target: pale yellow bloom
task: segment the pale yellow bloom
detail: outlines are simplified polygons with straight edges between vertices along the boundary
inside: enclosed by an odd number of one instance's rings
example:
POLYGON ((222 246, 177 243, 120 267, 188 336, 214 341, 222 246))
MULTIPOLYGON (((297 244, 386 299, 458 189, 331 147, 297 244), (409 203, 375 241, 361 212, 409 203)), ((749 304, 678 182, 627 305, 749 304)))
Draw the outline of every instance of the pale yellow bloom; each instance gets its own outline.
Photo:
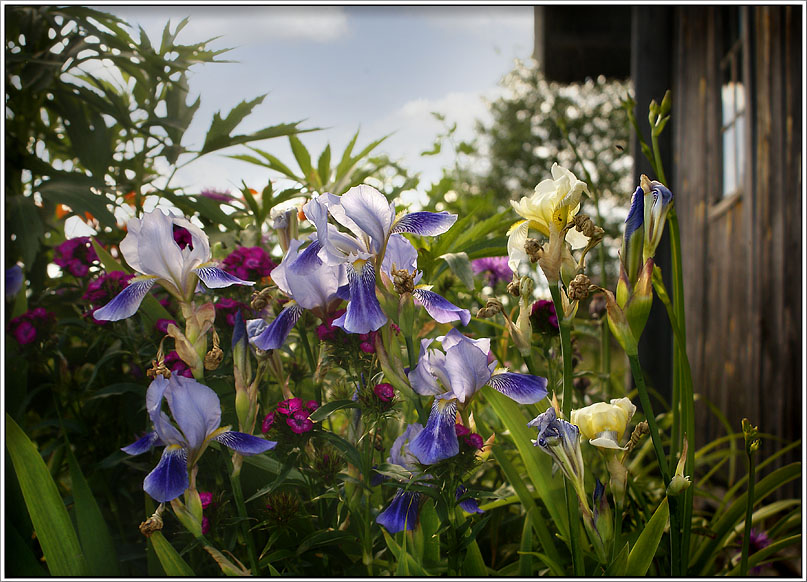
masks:
POLYGON ((627 450, 619 445, 619 441, 626 430, 628 423, 637 409, 628 398, 611 399, 610 403, 599 402, 571 412, 571 422, 579 427, 582 437, 589 439, 590 444, 601 448, 627 450))
MULTIPOLYGON (((517 202, 511 201, 512 208, 525 220, 514 223, 508 231, 508 245, 509 267, 516 272, 519 262, 529 260, 523 248, 530 228, 539 231, 551 240, 554 232, 557 236, 579 211, 583 193, 588 193, 587 185, 576 178, 572 172, 554 163, 551 170, 552 177, 540 182, 531 196, 522 198, 517 202)), ((573 248, 583 248, 589 241, 583 234, 573 229, 567 233, 567 240, 573 248)))

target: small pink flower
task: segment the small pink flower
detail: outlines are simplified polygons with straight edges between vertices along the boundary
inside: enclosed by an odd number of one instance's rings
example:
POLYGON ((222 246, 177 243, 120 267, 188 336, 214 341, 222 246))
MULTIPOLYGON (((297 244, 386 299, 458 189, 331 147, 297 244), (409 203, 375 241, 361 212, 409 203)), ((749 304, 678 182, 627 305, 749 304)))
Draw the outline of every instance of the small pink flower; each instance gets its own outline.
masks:
POLYGON ((204 491, 203 492, 199 492, 199 496, 201 501, 202 507, 204 509, 211 505, 213 500, 213 493, 204 491))
POLYGON ((302 434, 309 431, 313 428, 313 422, 308 417, 308 411, 296 411, 290 417, 286 419, 286 422, 293 432, 297 434, 302 434))
POLYGON ((296 397, 291 399, 285 400, 278 404, 277 411, 283 414, 289 415, 298 411, 302 410, 303 404, 301 399, 296 397))
POLYGON ((264 434, 268 432, 273 424, 275 420, 275 414, 271 412, 265 416, 263 420, 261 429, 264 434))
POLYGON ((361 342, 359 348, 360 348, 362 352, 369 354, 375 353, 375 349, 374 345, 366 341, 362 341, 364 342, 361 342))
POLYGON ((36 339, 36 329, 29 321, 22 321, 13 331, 15 338, 19 344, 24 345, 31 343, 36 339))
POLYGON ((171 319, 158 319, 155 325, 155 327, 159 332, 163 334, 167 334, 167 328, 169 324, 177 325, 176 321, 171 319))
POLYGON ((464 438, 465 443, 471 447, 477 449, 483 449, 484 442, 480 434, 475 433, 471 433, 464 438))
POLYGON ((461 424, 455 424, 455 432, 458 437, 461 437, 470 434, 471 431, 468 428, 461 424))
POLYGON ((319 402, 318 404, 315 400, 311 400, 307 402, 306 401, 305 406, 308 410, 312 412, 318 409, 319 407, 319 402))
POLYGON ((202 518, 201 531, 203 535, 206 535, 210 530, 210 522, 208 518, 209 517, 203 516, 202 518))
POLYGON ((394 389, 392 385, 388 383, 381 383, 376 385, 373 389, 374 394, 382 401, 388 403, 394 398, 395 394, 394 389))

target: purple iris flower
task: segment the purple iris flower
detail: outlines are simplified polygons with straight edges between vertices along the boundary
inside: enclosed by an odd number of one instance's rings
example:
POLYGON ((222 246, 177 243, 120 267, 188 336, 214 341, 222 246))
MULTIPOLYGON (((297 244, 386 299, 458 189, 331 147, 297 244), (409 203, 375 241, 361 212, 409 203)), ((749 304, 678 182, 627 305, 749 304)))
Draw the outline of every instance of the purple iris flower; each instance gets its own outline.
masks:
MULTIPOLYGON (((379 329, 387 320, 376 296, 376 268, 383 259, 391 235, 403 233, 432 236, 444 233, 453 225, 458 217, 447 212, 415 212, 396 217, 395 209, 379 191, 367 185, 358 185, 341 196, 326 193, 308 202, 303 209, 306 216, 317 228, 315 244, 316 258, 328 265, 345 264, 349 286, 349 300, 346 313, 334 323, 349 333, 367 333, 379 329), (346 234, 328 222, 329 216, 352 234, 346 234)), ((303 263, 301 269, 307 268, 303 263)))
POLYGON ((423 464, 432 464, 455 455, 459 452, 459 444, 455 429, 457 406, 463 404, 484 386, 488 385, 520 404, 536 403, 547 395, 547 380, 543 377, 509 372, 503 369, 497 371, 495 358, 489 358, 490 348, 490 339, 472 340, 453 328, 447 335, 437 339, 442 343, 443 351, 428 348, 433 340, 422 339, 418 364, 408 375, 412 387, 418 394, 435 397, 426 427, 410 444, 410 449, 423 464))
POLYGON ((399 234, 394 234, 389 237, 382 265, 382 272, 392 279, 392 270, 406 270, 412 275, 415 286, 412 295, 418 304, 422 305, 432 318, 439 323, 446 323, 458 320, 465 326, 469 323, 471 317, 469 311, 456 306, 440 295, 419 284, 423 273, 417 270, 417 251, 411 243, 399 234))
POLYGON ((23 288, 24 280, 24 274, 20 265, 16 264, 5 271, 5 291, 7 299, 15 295, 23 288))
POLYGON ((230 426, 220 427, 221 411, 219 398, 212 389, 194 380, 173 373, 168 380, 161 376, 154 379, 147 390, 146 399, 147 411, 155 429, 122 450, 131 455, 140 455, 155 446, 165 446, 159 463, 144 479, 144 489, 151 497, 160 502, 168 502, 182 494, 189 486, 188 472, 196 463, 211 440, 220 442, 238 453, 247 456, 262 453, 275 447, 276 442, 239 432, 229 430, 230 426), (167 402, 174 422, 161 410, 163 399, 167 402))
POLYGON ((128 233, 119 246, 126 261, 139 275, 131 280, 128 286, 107 304, 93 313, 94 318, 100 320, 117 321, 134 315, 146 294, 155 283, 159 283, 172 295, 181 301, 189 301, 196 289, 199 280, 209 288, 221 288, 233 285, 251 285, 255 283, 242 280, 217 267, 212 261, 208 239, 203 231, 186 219, 168 216, 157 210, 144 215, 142 219, 132 218, 127 223, 128 233), (184 229, 190 237, 190 242, 182 245, 175 240, 175 226, 184 229))
MULTIPOLYGON (((296 239, 291 241, 288 251, 279 265, 271 273, 272 279, 281 291, 292 299, 271 323, 264 327, 252 322, 262 320, 251 320, 247 325, 251 342, 261 350, 278 349, 283 345, 291 330, 302 314, 303 309, 309 309, 322 318, 326 316, 332 303, 341 300, 338 293, 340 288, 347 282, 343 265, 327 265, 320 262, 303 272, 289 266, 311 258, 310 244, 301 254, 300 247, 304 242, 296 239), (261 330, 253 334, 250 330, 261 330)), ((319 260, 313 255, 314 262, 319 260)))

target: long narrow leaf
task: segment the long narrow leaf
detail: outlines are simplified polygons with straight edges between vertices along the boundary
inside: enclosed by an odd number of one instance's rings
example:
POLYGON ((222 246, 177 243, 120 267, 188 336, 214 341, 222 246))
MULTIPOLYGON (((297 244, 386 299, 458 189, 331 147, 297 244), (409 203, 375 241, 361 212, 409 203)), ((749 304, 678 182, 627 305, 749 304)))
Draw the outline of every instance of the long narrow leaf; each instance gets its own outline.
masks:
POLYGON ((54 576, 82 576, 86 574, 85 562, 77 536, 56 485, 44 461, 32 442, 12 418, 6 413, 6 443, 29 514, 44 554, 49 571, 54 576))
POLYGON ((149 540, 167 576, 195 576, 193 570, 170 543, 165 538, 159 531, 151 535, 149 540))
POLYGON ((669 517, 669 508, 666 496, 648 522, 630 552, 625 575, 638 577, 645 575, 656 553, 669 517))
POLYGON ((120 575, 118 558, 104 517, 71 449, 69 442, 65 446, 70 474, 75 507, 76 519, 80 542, 84 552, 87 564, 87 573, 91 576, 104 576, 108 577, 120 575))

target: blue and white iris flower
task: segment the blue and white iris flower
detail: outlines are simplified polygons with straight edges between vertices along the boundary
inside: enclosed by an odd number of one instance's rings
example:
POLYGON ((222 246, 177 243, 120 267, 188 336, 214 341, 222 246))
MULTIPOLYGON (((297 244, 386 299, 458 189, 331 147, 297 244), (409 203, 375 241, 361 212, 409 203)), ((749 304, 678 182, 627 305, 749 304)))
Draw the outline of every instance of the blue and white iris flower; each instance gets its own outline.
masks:
POLYGON ((298 267, 303 271, 314 262, 312 254, 316 251, 316 258, 328 265, 345 264, 349 287, 349 300, 345 314, 333 323, 350 333, 368 333, 379 329, 387 320, 376 296, 376 269, 382 262, 391 235, 403 233, 432 236, 444 233, 455 223, 457 216, 444 211, 436 213, 423 211, 406 214, 396 217, 395 209, 378 190, 366 185, 358 185, 341 196, 326 193, 308 202, 303 209, 306 216, 316 227, 316 239, 309 247, 298 262, 298 267), (351 234, 343 232, 327 221, 330 216, 351 234))
POLYGON ((413 298, 421 305, 433 319, 439 323, 446 323, 459 320, 464 326, 469 323, 471 316, 469 311, 456 306, 440 295, 432 291, 425 285, 420 284, 423 273, 417 270, 417 251, 413 245, 400 234, 394 234, 389 237, 381 269, 384 274, 391 279, 393 278, 392 270, 407 270, 412 277, 415 287, 412 293, 413 298))
POLYGON ((348 283, 344 265, 339 264, 333 265, 324 264, 312 255, 311 246, 301 253, 299 249, 304 241, 294 239, 290 241, 289 248, 281 263, 271 273, 272 279, 281 291, 292 299, 271 323, 265 326, 249 322, 248 327, 254 329, 258 325, 262 331, 250 340, 258 348, 263 350, 278 349, 282 346, 291 330, 301 316, 303 309, 311 310, 318 316, 324 319, 333 304, 343 300, 338 293, 339 289, 348 283), (293 267, 301 256, 303 261, 314 261, 304 271, 293 267))
POLYGON ((156 446, 165 446, 159 463, 144 479, 144 490, 158 502, 167 502, 179 497, 189 486, 189 469, 193 467, 212 439, 245 456, 262 453, 274 448, 277 443, 251 435, 230 430, 230 426, 220 427, 221 411, 219 398, 212 389, 192 379, 174 373, 169 380, 159 376, 150 383, 146 396, 147 411, 153 424, 153 430, 132 444, 121 449, 129 455, 139 455, 156 446), (174 423, 162 409, 163 399, 167 402, 174 423))
POLYGON ((120 249, 126 261, 139 275, 133 278, 124 290, 103 307, 94 312, 94 317, 98 320, 118 321, 134 315, 147 293, 156 282, 181 301, 190 302, 199 281, 209 288, 221 288, 233 285, 251 285, 255 283, 242 280, 220 269, 212 262, 208 238, 202 230, 186 219, 164 215, 159 209, 145 214, 142 219, 132 217, 127 224, 127 234, 120 244, 120 249), (174 226, 183 228, 190 234, 191 242, 182 247, 174 240, 174 226))
POLYGON ((584 483, 584 468, 580 444, 580 432, 579 427, 565 420, 558 418, 554 408, 550 407, 526 425, 537 429, 538 435, 533 444, 552 457, 556 464, 573 485, 583 504, 587 507, 584 483))
MULTIPOLYGON (((385 528, 392 534, 405 530, 414 530, 417 523, 422 498, 422 494, 416 491, 410 491, 398 488, 389 506, 377 516, 376 522, 385 528)), ((423 475, 417 465, 418 460, 409 449, 409 445, 414 438, 423 431, 423 426, 417 422, 408 425, 404 433, 397 437, 391 448, 387 462, 404 468, 412 473, 411 481, 415 481, 423 475)))
POLYGON ((472 340, 453 328, 447 335, 440 338, 443 350, 429 349, 432 339, 422 339, 418 364, 408 375, 411 386, 418 394, 435 397, 425 429, 410 444, 410 450, 423 464, 432 464, 455 455, 459 452, 459 445, 455 431, 455 423, 458 404, 463 404, 484 386, 488 385, 520 404, 536 403, 547 395, 547 381, 544 377, 509 372, 504 369, 496 369, 497 361, 489 359, 490 339, 472 340))

